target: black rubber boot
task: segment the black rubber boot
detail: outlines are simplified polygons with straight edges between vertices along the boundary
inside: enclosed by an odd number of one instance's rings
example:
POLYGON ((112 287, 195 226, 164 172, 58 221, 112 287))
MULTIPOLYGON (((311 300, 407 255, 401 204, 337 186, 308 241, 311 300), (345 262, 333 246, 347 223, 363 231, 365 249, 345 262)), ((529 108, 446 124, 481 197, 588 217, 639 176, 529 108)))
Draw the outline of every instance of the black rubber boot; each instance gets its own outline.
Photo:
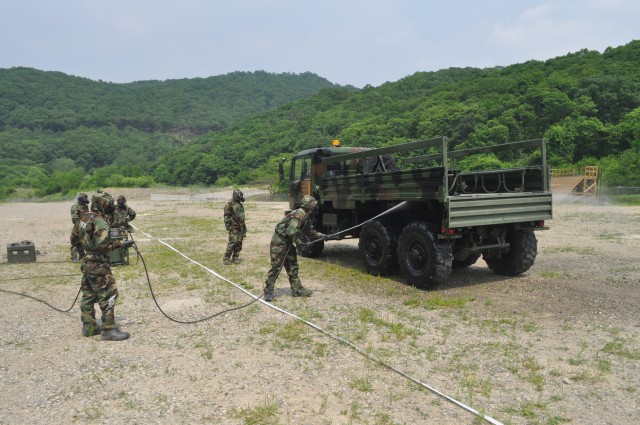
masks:
POLYGON ((264 294, 264 300, 270 302, 272 302, 275 298, 274 296, 275 282, 270 282, 269 278, 265 281, 264 294))
POLYGON ((312 295, 312 291, 301 286, 302 287, 297 288, 296 290, 292 291, 292 296, 295 297, 308 297, 312 295))
POLYGON ((87 337, 91 336, 100 335, 101 333, 101 329, 97 324, 93 323, 94 324, 88 323, 83 323, 82 332, 82 336, 87 337))
POLYGON ((303 287, 299 279, 290 279, 290 284, 292 292, 292 296, 295 297, 307 297, 311 296, 312 292, 312 291, 307 289, 303 287))
POLYGON ((123 332, 116 328, 113 329, 102 331, 102 338, 103 340, 114 341, 119 341, 128 339, 130 335, 126 332, 123 332))
POLYGON ((274 297, 273 291, 266 290, 264 294, 264 300, 268 302, 272 302, 275 298, 274 297))

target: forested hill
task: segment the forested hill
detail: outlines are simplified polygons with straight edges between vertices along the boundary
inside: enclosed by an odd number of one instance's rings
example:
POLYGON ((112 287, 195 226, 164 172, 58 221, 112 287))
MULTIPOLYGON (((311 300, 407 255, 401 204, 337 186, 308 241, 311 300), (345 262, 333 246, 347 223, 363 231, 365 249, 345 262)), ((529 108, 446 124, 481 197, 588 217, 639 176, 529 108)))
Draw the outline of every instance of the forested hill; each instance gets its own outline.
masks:
MULTIPOLYGON (((336 86, 312 74, 231 73, 225 76, 200 79, 113 84, 20 68, 0 71, 0 197, 10 195, 18 187, 35 187, 40 195, 106 186, 142 186, 157 183, 188 185, 273 183, 277 180, 277 160, 302 149, 327 145, 332 138, 339 138, 348 146, 382 146, 438 136, 449 136, 452 146, 469 147, 546 137, 552 166, 601 164, 613 185, 640 186, 640 40, 625 45, 600 52, 584 50, 551 59, 489 69, 454 68, 432 72, 419 72, 398 81, 359 90, 336 86)), ((501 158, 485 158, 495 166, 511 166, 501 158)))
POLYGON ((289 73, 273 74, 262 71, 252 72, 235 72, 215 77, 159 81, 144 81, 125 84, 110 83, 28 68, 0 69, 0 199, 5 198, 21 187, 36 189, 38 195, 62 192, 74 192, 81 187, 118 186, 133 186, 154 184, 150 175, 158 158, 189 142, 198 135, 223 129, 257 114, 283 106, 295 100, 311 96, 323 89, 337 86, 312 73, 295 74, 289 73))
MULTIPOLYGON (((417 73, 399 81, 352 92, 337 88, 324 90, 312 98, 298 101, 259 117, 250 119, 228 130, 204 136, 191 145, 177 150, 160 162, 153 175, 156 181, 180 185, 213 183, 222 178, 224 182, 274 181, 278 158, 306 148, 328 145, 331 139, 339 137, 345 145, 375 147, 444 135, 461 148, 547 137, 550 163, 556 167, 570 165, 601 165, 611 185, 640 186, 640 40, 601 52, 584 50, 545 61, 532 61, 506 67, 483 69, 466 68, 417 73)), ((504 166, 498 158, 486 158, 493 166, 504 166)))
POLYGON ((76 77, 57 72, 48 72, 27 68, 0 69, 0 130, 5 131, 10 128, 24 128, 35 130, 67 131, 82 126, 93 128, 113 125, 120 129, 129 127, 148 132, 158 131, 162 132, 183 131, 196 134, 220 130, 254 115, 280 107, 294 100, 311 96, 320 90, 334 85, 327 80, 311 73, 297 74, 271 74, 263 71, 253 72, 236 72, 216 77, 158 81, 143 81, 124 84, 116 84, 76 77))

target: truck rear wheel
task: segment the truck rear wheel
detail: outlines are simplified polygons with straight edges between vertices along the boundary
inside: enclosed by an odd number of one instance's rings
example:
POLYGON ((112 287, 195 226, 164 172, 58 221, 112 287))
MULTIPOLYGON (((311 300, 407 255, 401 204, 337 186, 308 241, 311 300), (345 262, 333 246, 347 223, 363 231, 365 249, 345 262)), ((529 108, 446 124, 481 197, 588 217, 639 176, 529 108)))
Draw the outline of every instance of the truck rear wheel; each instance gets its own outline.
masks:
POLYGON ((398 246, 398 259, 403 277, 412 285, 423 288, 432 288, 446 281, 452 270, 452 248, 450 243, 438 243, 433 232, 429 230, 428 224, 424 222, 412 222, 405 227, 399 239, 398 246))
POLYGON ((537 252, 537 240, 532 229, 517 229, 512 227, 507 230, 505 238, 510 245, 509 253, 504 253, 498 258, 483 253, 483 257, 489 268, 498 274, 502 275, 513 276, 521 274, 527 271, 534 263, 537 252))
POLYGON ((362 227, 359 238, 359 248, 366 271, 371 274, 375 275, 386 276, 394 274, 397 270, 397 260, 396 255, 397 237, 391 226, 385 225, 384 222, 375 220, 367 223, 362 227))

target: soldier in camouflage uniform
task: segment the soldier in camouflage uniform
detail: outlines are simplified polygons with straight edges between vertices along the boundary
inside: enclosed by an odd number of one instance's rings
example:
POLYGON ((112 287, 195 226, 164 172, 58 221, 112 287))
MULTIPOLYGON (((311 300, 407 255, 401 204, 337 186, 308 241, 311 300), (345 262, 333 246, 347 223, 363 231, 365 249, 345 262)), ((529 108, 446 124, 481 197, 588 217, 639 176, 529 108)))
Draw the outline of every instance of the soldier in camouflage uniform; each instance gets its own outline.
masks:
POLYGON ((273 301, 275 282, 283 266, 287 272, 293 297, 306 297, 311 295, 312 291, 303 287, 298 276, 298 268, 296 249, 293 244, 299 245, 301 232, 311 240, 322 238, 326 240, 327 236, 315 230, 309 221, 315 212, 317 201, 312 196, 306 195, 302 198, 301 207, 288 213, 276 226, 270 245, 270 253, 271 265, 265 285, 264 296, 266 301, 273 301))
POLYGON ((124 227, 128 232, 133 232, 133 229, 129 223, 130 221, 134 220, 136 216, 136 212, 130 207, 126 203, 126 199, 124 195, 120 195, 117 199, 117 204, 114 211, 112 227, 124 227))
MULTIPOLYGON (((105 211, 101 211, 100 213, 107 223, 111 226, 113 222, 114 204, 114 199, 111 194, 100 189, 97 189, 93 195, 91 200, 92 204, 91 206, 91 210, 94 211, 94 207, 93 203, 95 199, 102 204, 106 203, 111 206, 105 211)), ((96 205, 95 208, 100 208, 100 205, 96 205)))
POLYGON ((228 232, 229 241, 223 259, 223 264, 227 265, 239 262, 238 256, 242 248, 242 243, 246 234, 245 213, 243 204, 244 200, 243 194, 240 190, 235 189, 232 195, 232 199, 224 206, 224 221, 225 227, 228 232))
POLYGON ((83 259, 81 270, 83 274, 81 285, 81 319, 83 323, 82 336, 90 336, 102 334, 102 339, 116 341, 127 339, 130 334, 120 331, 115 325, 115 319, 114 308, 118 294, 116 282, 110 270, 108 255, 111 250, 122 247, 127 248, 133 245, 134 241, 111 240, 109 231, 110 226, 105 217, 110 215, 113 210, 113 198, 107 193, 98 192, 92 196, 91 205, 91 212, 85 213, 76 224, 84 248, 87 254, 83 259), (96 323, 94 303, 98 303, 102 312, 102 329, 96 323))
POLYGON ((85 255, 79 235, 76 231, 76 227, 75 225, 82 216, 89 211, 88 203, 89 205, 88 195, 85 193, 80 193, 77 198, 77 202, 71 206, 70 210, 72 222, 74 226, 70 235, 71 251, 71 261, 80 261, 85 255))

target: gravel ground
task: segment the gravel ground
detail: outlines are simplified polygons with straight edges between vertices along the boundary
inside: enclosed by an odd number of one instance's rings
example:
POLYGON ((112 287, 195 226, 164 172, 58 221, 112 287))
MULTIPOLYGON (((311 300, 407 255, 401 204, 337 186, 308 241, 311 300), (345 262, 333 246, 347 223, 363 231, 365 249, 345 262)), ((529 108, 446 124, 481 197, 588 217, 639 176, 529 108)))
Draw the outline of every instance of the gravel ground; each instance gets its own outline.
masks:
MULTIPOLYGON (((248 232, 240 265, 222 266, 221 261, 226 241, 222 217, 223 202, 201 193, 184 199, 165 197, 157 190, 109 190, 114 196, 123 193, 137 212, 135 238, 144 262, 132 256, 130 265, 113 267, 121 295, 116 311, 116 322, 133 336, 125 342, 105 342, 98 337, 82 338, 78 303, 65 314, 32 299, 0 291, 0 424, 81 423, 141 424, 470 424, 483 422, 474 415, 428 390, 427 385, 505 424, 640 424, 640 208, 556 203, 549 230, 537 233, 539 250, 535 265, 524 275, 509 279, 493 274, 481 260, 470 268, 454 271, 447 284, 428 292, 407 286, 400 277, 378 278, 363 273, 355 239, 328 243, 321 258, 299 260, 302 283, 315 292, 310 299, 291 298, 285 277, 278 280, 274 305, 356 345, 360 352, 261 302, 190 325, 169 320, 156 305, 147 280, 146 267, 155 299, 166 315, 181 321, 197 320, 252 301, 239 287, 259 296, 268 267, 268 242, 286 204, 246 201, 248 232), (402 376, 368 357, 365 353, 407 375, 402 376), (157 238, 171 245, 197 264, 171 250, 157 238)), ((79 266, 69 261, 70 203, 0 203, 0 243, 32 240, 38 252, 36 263, 8 264, 5 252, 0 258, 0 289, 28 294, 66 311, 72 304, 80 282, 79 266)))

